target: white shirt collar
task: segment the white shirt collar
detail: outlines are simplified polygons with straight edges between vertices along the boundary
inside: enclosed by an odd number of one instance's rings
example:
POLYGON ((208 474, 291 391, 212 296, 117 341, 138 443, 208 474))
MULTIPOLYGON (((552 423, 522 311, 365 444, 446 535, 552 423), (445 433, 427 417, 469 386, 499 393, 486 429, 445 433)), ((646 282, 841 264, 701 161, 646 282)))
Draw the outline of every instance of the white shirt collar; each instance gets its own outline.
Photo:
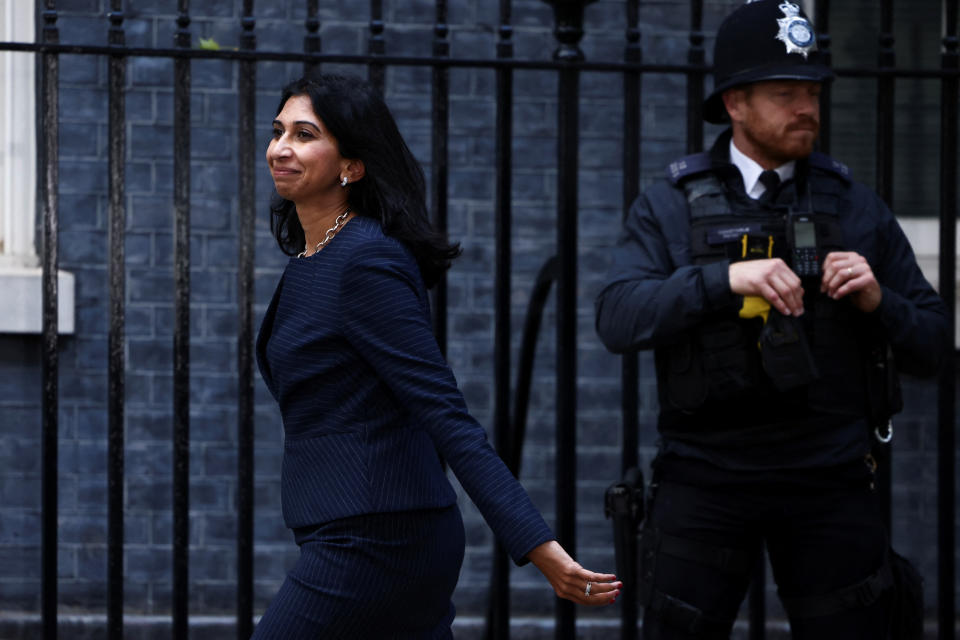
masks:
MULTIPOLYGON (((754 199, 759 198, 767 188, 758 179, 764 169, 757 162, 740 151, 731 139, 729 146, 729 154, 731 162, 738 168, 741 174, 747 195, 754 199)), ((778 174, 782 182, 792 178, 795 172, 796 161, 791 161, 774 169, 778 174)))

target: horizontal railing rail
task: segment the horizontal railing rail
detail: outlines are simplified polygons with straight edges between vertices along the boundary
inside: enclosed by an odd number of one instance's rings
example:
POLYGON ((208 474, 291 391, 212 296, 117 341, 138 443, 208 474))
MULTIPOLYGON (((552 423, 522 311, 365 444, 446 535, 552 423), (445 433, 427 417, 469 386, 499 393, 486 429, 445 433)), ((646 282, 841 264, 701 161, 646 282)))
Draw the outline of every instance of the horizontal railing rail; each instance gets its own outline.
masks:
MULTIPOLYGON (((108 45, 82 45, 11 42, 0 42, 0 51, 6 51, 82 55, 121 55, 131 57, 153 57, 286 62, 354 64, 359 65, 380 64, 388 66, 413 66, 531 70, 558 70, 568 68, 589 72, 672 74, 709 73, 714 69, 711 65, 654 63, 603 62, 584 60, 575 61, 535 60, 512 58, 459 58, 451 57, 355 54, 300 53, 264 50, 200 49, 183 50, 172 48, 133 47, 120 47, 108 45)), ((891 68, 871 67, 841 67, 831 68, 838 77, 871 78, 884 77, 926 79, 960 78, 960 69, 891 68)))

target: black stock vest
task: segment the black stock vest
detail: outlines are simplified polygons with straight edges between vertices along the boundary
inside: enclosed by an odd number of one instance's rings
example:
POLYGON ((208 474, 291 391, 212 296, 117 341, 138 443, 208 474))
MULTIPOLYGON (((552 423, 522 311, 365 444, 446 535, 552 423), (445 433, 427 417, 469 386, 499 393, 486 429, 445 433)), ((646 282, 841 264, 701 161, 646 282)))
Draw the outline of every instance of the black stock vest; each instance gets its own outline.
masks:
MULTIPOLYGON (((655 352, 661 408, 660 432, 692 441, 736 443, 738 434, 755 433, 758 426, 779 424, 801 429, 805 421, 829 415, 844 423, 866 416, 867 395, 865 354, 868 347, 863 316, 844 300, 834 301, 819 291, 819 278, 804 281, 804 313, 800 320, 818 375, 811 383, 786 391, 778 391, 763 366, 758 341, 765 320, 761 317, 741 318, 739 309, 715 312, 683 335, 680 340, 655 352)), ((727 192, 728 188, 714 170, 696 171, 707 164, 701 155, 687 161, 687 172, 673 181, 685 191, 690 223, 690 259, 694 266, 717 262, 779 257, 792 267, 792 252, 788 244, 787 223, 791 210, 814 219, 820 262, 828 252, 845 248, 838 217, 847 205, 845 182, 823 170, 833 161, 821 155, 798 167, 798 181, 786 183, 775 204, 767 206, 750 203, 727 192)))

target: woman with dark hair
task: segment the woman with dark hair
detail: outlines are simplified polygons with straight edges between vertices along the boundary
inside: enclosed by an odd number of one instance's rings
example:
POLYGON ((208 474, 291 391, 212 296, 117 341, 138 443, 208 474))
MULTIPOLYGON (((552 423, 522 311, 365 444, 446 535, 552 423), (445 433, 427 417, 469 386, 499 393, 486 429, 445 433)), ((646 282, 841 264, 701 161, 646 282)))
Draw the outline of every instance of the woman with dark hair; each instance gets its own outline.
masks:
POLYGON ((444 458, 516 563, 534 562, 560 596, 588 606, 612 603, 622 586, 613 575, 593 573, 581 567, 562 549, 518 482, 488 444, 483 428, 471 417, 432 333, 427 293, 460 251, 428 223, 423 172, 404 142, 384 101, 372 87, 356 78, 322 75, 293 82, 283 90, 266 156, 278 195, 272 207, 272 229, 282 250, 291 256, 263 321, 256 347, 262 377, 281 407, 285 437, 281 485, 283 514, 302 553, 254 632, 254 638, 450 638, 454 609, 450 600, 464 554, 464 532, 455 494, 440 463, 444 458))

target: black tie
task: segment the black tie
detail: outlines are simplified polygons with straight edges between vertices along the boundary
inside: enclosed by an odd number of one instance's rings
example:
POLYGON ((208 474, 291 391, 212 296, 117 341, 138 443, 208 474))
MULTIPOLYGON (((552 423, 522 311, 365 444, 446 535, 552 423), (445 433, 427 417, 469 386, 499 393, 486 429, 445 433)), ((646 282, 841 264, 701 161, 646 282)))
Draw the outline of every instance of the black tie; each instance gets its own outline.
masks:
POLYGON ((764 170, 759 176, 758 181, 765 186, 765 190, 758 200, 765 203, 772 201, 780 184, 780 178, 778 173, 773 170, 764 170))

